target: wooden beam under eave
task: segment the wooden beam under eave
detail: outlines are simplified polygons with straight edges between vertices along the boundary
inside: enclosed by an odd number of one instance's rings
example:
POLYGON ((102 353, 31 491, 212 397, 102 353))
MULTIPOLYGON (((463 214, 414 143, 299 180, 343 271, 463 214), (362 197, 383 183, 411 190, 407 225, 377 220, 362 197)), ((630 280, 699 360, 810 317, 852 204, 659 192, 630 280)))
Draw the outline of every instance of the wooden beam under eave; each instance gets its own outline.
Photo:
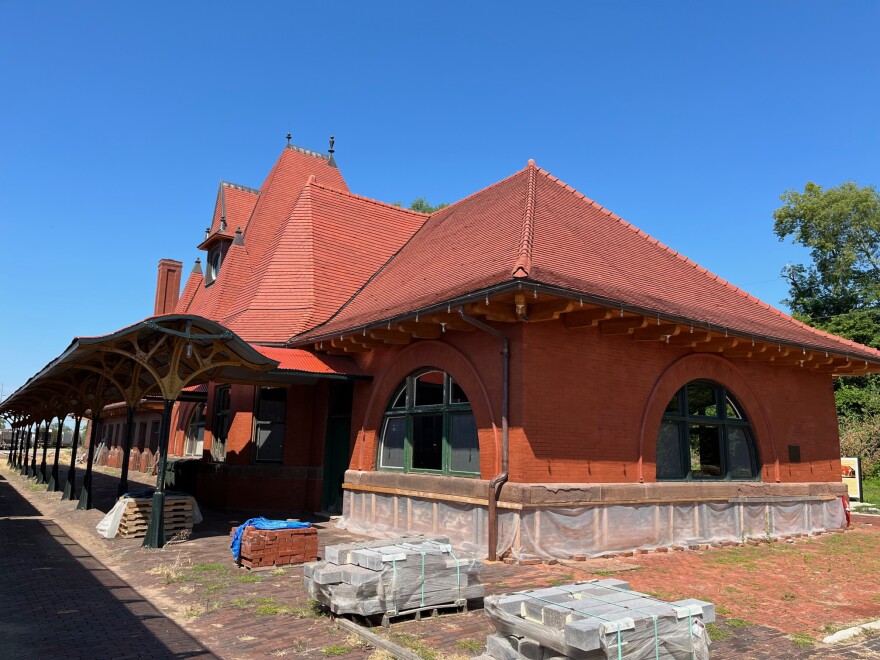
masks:
POLYGON ((370 348, 354 343, 348 336, 344 339, 332 339, 331 344, 333 348, 344 350, 347 353, 354 353, 367 352, 371 350, 370 348))
POLYGON ((368 335, 368 336, 355 335, 350 338, 351 343, 368 348, 376 348, 385 346, 384 340, 378 340, 368 335))
POLYGON ((448 313, 435 313, 424 317, 426 320, 443 325, 448 330, 453 330, 469 332, 477 330, 474 326, 462 319, 458 314, 448 313))
POLYGON ((439 324, 431 322, 423 322, 406 321, 396 324, 401 331, 411 334, 413 338, 424 339, 438 339, 442 334, 442 330, 439 324))
POLYGON ((810 364, 817 366, 829 365, 833 364, 835 358, 833 356, 826 353, 816 353, 814 352, 810 354, 811 358, 810 364))
POLYGON ((394 330, 382 329, 373 329, 368 332, 368 335, 373 339, 386 344, 401 345, 406 345, 411 343, 411 336, 407 333, 394 330))
POLYGON ((636 329, 646 327, 648 320, 643 316, 625 316, 623 317, 613 318, 599 322, 599 328, 601 333, 606 335, 617 334, 628 334, 632 332, 636 329))
POLYGON ((697 330, 691 329, 687 332, 682 328, 678 334, 669 338, 667 343, 671 346, 690 347, 710 341, 711 335, 709 331, 703 330, 697 330))
POLYGON ((738 338, 732 337, 714 337, 709 341, 695 345, 692 349, 695 352, 719 352, 725 349, 731 349, 739 345, 740 341, 738 338))
POLYGON ((567 328, 574 328, 595 326, 601 321, 612 318, 612 310, 605 308, 591 308, 569 312, 563 316, 563 322, 567 328))
POLYGON ((559 299, 547 302, 533 304, 528 306, 526 314, 529 322, 539 322, 553 320, 557 320, 561 315, 571 311, 575 308, 576 304, 573 300, 559 299))
MULTIPOLYGON (((516 312, 517 307, 516 304, 505 303, 496 301, 488 303, 480 301, 466 306, 466 311, 470 314, 484 316, 488 320, 500 322, 510 323, 519 321, 520 319, 516 312)), ((525 305, 521 304, 521 308, 525 309, 525 305)), ((519 297, 523 294, 517 294, 519 297)))
POLYGON ((632 335, 634 340, 639 341, 651 341, 664 340, 680 333, 681 327, 674 323, 672 324, 651 324, 644 327, 633 330, 632 335))

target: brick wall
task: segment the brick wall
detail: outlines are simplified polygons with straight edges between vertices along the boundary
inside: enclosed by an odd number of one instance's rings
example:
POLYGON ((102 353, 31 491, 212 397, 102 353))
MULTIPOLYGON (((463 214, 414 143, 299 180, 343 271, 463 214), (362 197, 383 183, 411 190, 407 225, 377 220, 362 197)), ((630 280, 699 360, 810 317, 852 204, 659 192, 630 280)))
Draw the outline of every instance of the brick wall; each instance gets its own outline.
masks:
MULTIPOLYGON (((511 338, 510 403, 510 479, 516 482, 587 482, 606 483, 654 481, 657 432, 664 408, 677 390, 691 380, 703 378, 722 383, 738 398, 752 424, 761 460, 763 481, 839 481, 839 445, 831 376, 802 369, 698 353, 657 342, 637 342, 627 335, 602 335, 597 328, 566 329, 560 321, 498 326, 511 338), (788 463, 788 444, 800 445, 802 463, 788 463)), ((481 332, 451 332, 441 341, 421 341, 405 347, 374 351, 358 358, 363 368, 374 376, 374 381, 355 386, 351 470, 375 470, 377 436, 388 400, 401 381, 414 370, 431 366, 448 371, 463 387, 471 402, 479 430, 482 478, 490 478, 500 470, 500 341, 481 332)))

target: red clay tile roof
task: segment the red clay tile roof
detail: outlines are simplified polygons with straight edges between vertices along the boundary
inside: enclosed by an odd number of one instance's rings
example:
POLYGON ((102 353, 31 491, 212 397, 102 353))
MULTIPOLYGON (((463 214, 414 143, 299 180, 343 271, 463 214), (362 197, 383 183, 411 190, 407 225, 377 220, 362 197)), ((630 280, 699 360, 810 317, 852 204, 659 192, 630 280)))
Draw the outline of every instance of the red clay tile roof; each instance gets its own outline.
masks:
POLYGON ((880 352, 811 328, 739 289, 655 240, 530 162, 528 168, 432 215, 410 241, 328 322, 293 338, 294 343, 306 342, 407 315, 497 285, 533 282, 560 288, 613 304, 752 336, 880 361, 880 352))
POLYGON ((214 212, 210 228, 209 237, 218 234, 232 238, 237 227, 244 229, 247 225, 260 194, 258 190, 232 183, 221 181, 216 199, 214 212), (226 228, 223 232, 219 227, 225 210, 226 228))
POLYGON ((276 369, 318 374, 333 374, 363 376, 364 373, 351 357, 335 356, 320 354, 315 354, 303 349, 270 347, 255 345, 252 347, 265 356, 280 363, 276 369))
POLYGON ((244 246, 231 245, 222 264, 219 277, 207 287, 200 276, 191 275, 176 310, 217 320, 251 342, 283 343, 292 335, 322 322, 335 311, 382 266, 425 221, 426 215, 350 194, 337 169, 328 165, 324 159, 298 149, 289 148, 284 151, 261 189, 259 198, 244 231, 244 246))

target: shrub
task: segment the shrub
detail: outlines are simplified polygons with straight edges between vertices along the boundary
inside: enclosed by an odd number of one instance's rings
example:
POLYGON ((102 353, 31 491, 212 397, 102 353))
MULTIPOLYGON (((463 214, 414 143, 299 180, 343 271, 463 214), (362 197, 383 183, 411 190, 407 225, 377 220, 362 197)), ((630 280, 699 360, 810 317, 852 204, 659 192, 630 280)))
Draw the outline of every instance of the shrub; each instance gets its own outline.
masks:
POLYGON ((880 415, 861 418, 841 418, 840 423, 840 441, 841 455, 861 458, 863 476, 880 476, 880 415))

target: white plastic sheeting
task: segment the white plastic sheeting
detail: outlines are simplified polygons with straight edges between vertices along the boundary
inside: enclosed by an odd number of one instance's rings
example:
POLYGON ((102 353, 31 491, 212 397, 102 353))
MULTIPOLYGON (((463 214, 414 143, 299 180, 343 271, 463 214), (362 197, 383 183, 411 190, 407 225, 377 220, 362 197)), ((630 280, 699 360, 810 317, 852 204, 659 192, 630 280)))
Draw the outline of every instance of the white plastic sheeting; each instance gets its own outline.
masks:
MULTIPOLYGON (((683 502, 507 509, 499 508, 498 555, 509 554, 514 557, 569 558, 576 555, 594 557, 613 552, 729 541, 741 542, 749 538, 765 538, 843 529, 846 524, 841 498, 813 497, 799 498, 746 498, 721 501, 683 502)), ((445 534, 454 546, 482 557, 487 557, 487 509, 480 505, 434 500, 409 496, 347 490, 344 497, 343 518, 339 526, 352 532, 382 538, 408 533, 445 534)))

